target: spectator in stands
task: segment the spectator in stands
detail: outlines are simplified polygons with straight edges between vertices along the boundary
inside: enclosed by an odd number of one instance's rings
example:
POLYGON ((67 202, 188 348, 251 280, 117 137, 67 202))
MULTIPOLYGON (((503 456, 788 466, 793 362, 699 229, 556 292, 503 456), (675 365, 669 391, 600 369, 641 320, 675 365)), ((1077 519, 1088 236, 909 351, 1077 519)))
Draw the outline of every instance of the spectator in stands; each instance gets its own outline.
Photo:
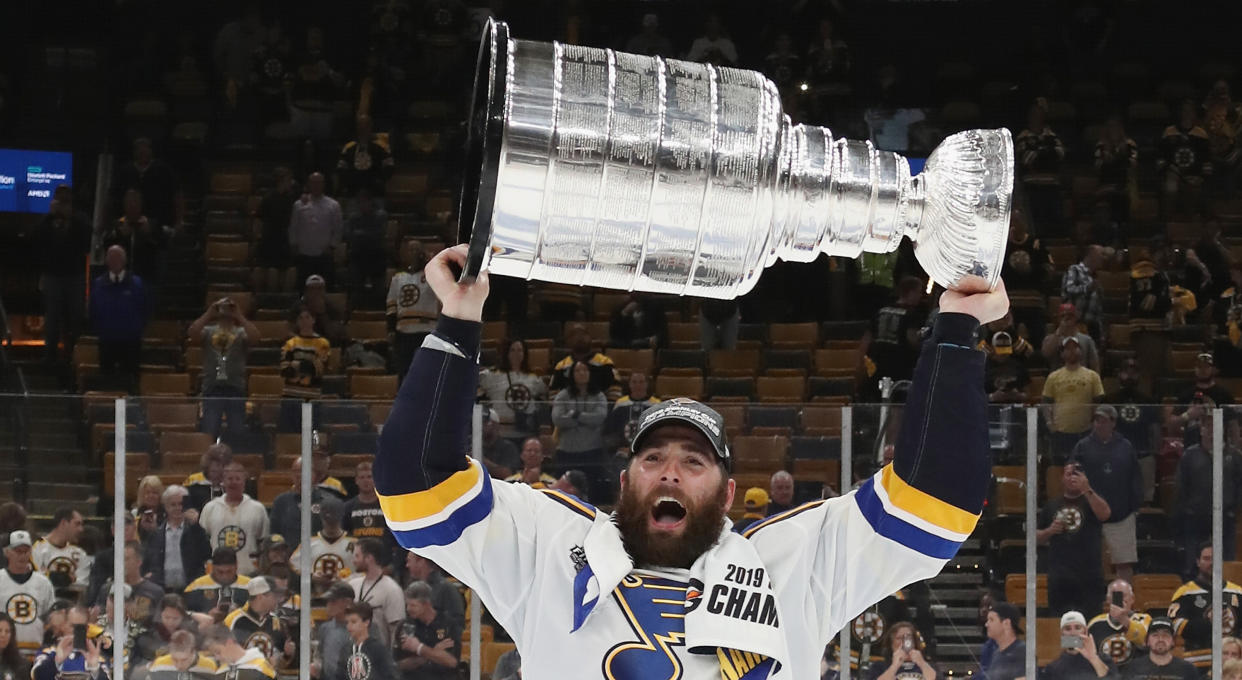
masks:
POLYGON ((531 371, 526 343, 522 339, 505 339, 500 342, 496 367, 481 370, 479 380, 479 395, 500 419, 501 436, 511 440, 537 436, 539 431, 539 416, 545 407, 547 396, 547 386, 540 377, 531 371))
POLYGON ((625 348, 644 349, 658 349, 667 343, 667 324, 664 311, 654 298, 637 293, 631 293, 627 302, 613 311, 609 326, 610 346, 625 348))
POLYGON ((393 174, 395 166, 386 138, 374 134, 370 116, 364 114, 357 117, 355 139, 345 144, 341 149, 336 167, 336 192, 341 195, 358 195, 360 190, 366 190, 370 197, 382 198, 388 181, 393 174))
MULTIPOLYGON (((1185 573, 1193 573, 1197 557, 1196 546, 1211 540, 1212 484, 1214 420, 1211 410, 1203 410, 1198 419, 1200 436, 1199 442, 1186 448, 1177 465, 1173 514, 1173 525, 1186 559, 1184 565, 1185 573)), ((1235 433, 1235 442, 1224 442, 1222 519, 1225 560, 1233 560, 1236 553, 1236 526, 1239 503, 1242 498, 1242 453, 1236 446, 1236 433, 1239 426, 1237 415, 1228 409, 1225 413, 1226 434, 1232 427, 1235 433)))
POLYGON ((217 668, 216 662, 196 649, 195 635, 191 631, 177 630, 166 642, 162 649, 166 650, 167 654, 155 657, 147 670, 147 680, 176 680, 183 677, 210 677, 215 675, 217 668))
POLYGON ((1228 194, 1233 192, 1237 185, 1237 171, 1242 153, 1238 146, 1238 136, 1242 128, 1242 107, 1231 100, 1229 81, 1220 77, 1214 83, 1202 106, 1203 112, 1203 128, 1207 134, 1214 177, 1216 181, 1218 194, 1228 194))
MULTIPOLYGON (((347 500, 344 509, 343 526, 352 538, 356 540, 367 538, 380 539, 385 547, 384 556, 391 556, 398 546, 383 517, 375 488, 371 461, 365 461, 358 464, 355 471, 355 482, 358 492, 356 496, 347 500)), ((387 565, 390 560, 385 559, 383 564, 387 565)))
POLYGON ((1202 223, 1200 238, 1193 244, 1193 253, 1207 270, 1209 279, 1203 290, 1205 304, 1217 300, 1231 284, 1231 267, 1234 263, 1234 258, 1228 245, 1223 242, 1220 222, 1215 218, 1207 218, 1202 223))
POLYGON ((783 97, 786 98, 799 92, 798 87, 805 82, 806 70, 801 56, 794 50, 792 37, 786 32, 782 32, 776 36, 774 43, 773 50, 764 58, 763 73, 776 84, 783 97))
POLYGON ((1080 364, 1081 352, 1077 338, 1071 335, 1061 340, 1061 356, 1064 365, 1047 375, 1042 394, 1044 403, 1049 405, 1045 410, 1045 416, 1052 434, 1053 460, 1059 462, 1066 458, 1080 439, 1085 436, 1091 425, 1091 403, 1099 401, 1105 395, 1099 373, 1080 364))
MULTIPOLYGON (((124 583, 126 587, 126 616, 144 625, 148 624, 153 615, 157 614, 157 606, 164 596, 163 588, 143 576, 142 565, 143 548, 141 544, 135 541, 127 542, 124 548, 124 583)), ((102 610, 106 607, 106 599, 111 598, 113 582, 110 578, 101 589, 99 597, 93 604, 102 610)))
MULTIPOLYGON (((109 527, 110 541, 93 555, 88 585, 85 592, 83 601, 89 605, 94 605, 100 598, 106 584, 113 576, 115 548, 115 524, 110 522, 109 527)), ((122 541, 123 545, 140 540, 134 517, 127 513, 123 520, 123 534, 122 541)))
POLYGON ((1040 671, 1040 680, 1085 680, 1091 678, 1116 678, 1120 677, 1111 661, 1100 657, 1098 647, 1087 630, 1085 617, 1080 611, 1072 610, 1064 613, 1061 617, 1062 654, 1040 671))
POLYGON ((1094 609, 1098 604, 1099 593, 1104 589, 1101 562, 1101 545, 1102 523, 1110 518, 1110 509, 1106 500, 1094 491, 1088 478, 1077 463, 1069 463, 1064 466, 1062 474, 1063 497, 1048 501, 1041 510, 1036 538, 1039 544, 1048 546, 1048 604, 1052 612, 1065 612, 1071 609, 1094 609))
POLYGON ((1100 653, 1106 655, 1114 665, 1128 673, 1127 665, 1141 653, 1146 643, 1151 616, 1143 612, 1134 612, 1134 592, 1129 582, 1119 578, 1109 583, 1106 602, 1109 610, 1092 618, 1088 625, 1088 632, 1097 643, 1100 653))
POLYGON ((596 352, 593 340, 585 325, 577 322, 567 325, 565 332, 565 341, 571 352, 555 364, 550 389, 554 391, 565 389, 576 381, 573 371, 576 363, 585 363, 590 371, 590 391, 608 391, 619 382, 619 375, 615 369, 613 359, 600 352, 596 352))
MULTIPOLYGON (((872 319, 870 328, 862 341, 862 351, 875 365, 874 378, 889 377, 896 381, 911 379, 921 342, 920 332, 927 317, 926 310, 922 308, 924 293, 924 283, 917 277, 905 277, 898 282, 895 303, 881 308, 872 319)), ((869 392, 875 392, 873 387, 869 392)))
POLYGON ((772 516, 786 511, 795 507, 794 496, 794 480, 791 474, 784 470, 779 470, 770 477, 769 496, 769 501, 767 505, 767 516, 772 516))
POLYGON ((158 475, 147 475, 139 481, 137 492, 137 499, 134 506, 130 511, 131 517, 137 521, 139 535, 144 542, 150 533, 163 521, 164 510, 162 504, 162 495, 165 489, 163 482, 158 475))
POLYGON ((397 678, 398 674, 386 640, 375 636, 373 630, 373 618, 380 613, 365 602, 352 602, 345 610, 345 626, 349 636, 349 645, 341 650, 334 664, 337 669, 337 676, 325 676, 332 680, 346 680, 357 676, 356 669, 363 668, 369 671, 370 677, 385 678, 397 678))
POLYGON ((132 189, 125 193, 123 201, 123 214, 101 238, 104 248, 119 246, 123 250, 130 268, 149 287, 153 287, 157 280, 163 250, 167 242, 167 236, 162 225, 157 223, 145 214, 143 196, 139 191, 132 189))
POLYGON ((849 92, 849 79, 852 67, 852 56, 850 48, 846 42, 836 36, 834 22, 825 16, 818 22, 818 34, 808 47, 807 56, 808 73, 818 99, 834 98, 849 92))
POLYGON ((89 319, 98 339, 99 360, 101 373, 120 376, 132 387, 138 376, 143 333, 149 309, 145 285, 140 277, 127 271, 125 249, 114 245, 107 249, 105 260, 108 271, 95 279, 92 284, 89 305, 89 319))
POLYGON ((1227 635, 1222 638, 1222 658, 1225 660, 1242 659, 1242 640, 1233 636, 1227 635))
POLYGON ((660 56, 669 57, 673 56, 673 46, 670 40, 659 31, 659 16, 651 12, 643 15, 641 32, 629 38, 625 46, 625 52, 650 56, 660 56))
POLYGON ((114 176, 112 187, 115 197, 122 199, 122 205, 128 200, 129 191, 137 191, 146 214, 152 220, 154 228, 173 227, 177 224, 175 211, 176 197, 178 191, 177 180, 171 166, 155 157, 152 141, 148 138, 142 137, 134 140, 132 148, 132 163, 122 166, 114 176))
POLYGON ((200 471, 190 474, 183 483, 189 495, 184 502, 184 510, 196 513, 189 520, 196 521, 198 512, 212 499, 223 494, 223 473, 225 466, 232 462, 232 449, 225 443, 216 443, 207 448, 200 460, 200 471))
MULTIPOLYGON (((293 474, 290 489, 278 495, 273 501, 270 515, 272 533, 281 535, 288 549, 295 550, 300 542, 301 532, 301 470, 303 461, 300 456, 295 458, 291 470, 293 474)), ((312 453, 312 498, 312 518, 311 535, 321 531, 322 521, 318 509, 323 499, 330 496, 344 498, 344 491, 340 481, 328 476, 329 457, 320 450, 312 453)))
POLYGON ((212 55, 217 74, 223 79, 231 80, 239 84, 245 81, 249 68, 251 56, 261 46, 266 34, 259 3, 248 3, 243 7, 241 16, 225 24, 216 35, 212 49, 212 55))
POLYGON ((464 598, 456 586, 448 581, 440 568, 434 561, 407 551, 404 564, 410 581, 407 585, 417 582, 426 583, 431 589, 431 602, 437 613, 449 623, 459 627, 464 626, 466 618, 464 598))
POLYGON ((7 680, 25 679, 29 673, 29 666, 19 650, 16 623, 6 612, 0 612, 0 678, 7 680))
POLYGON ((319 141, 328 140, 331 136, 334 116, 331 103, 338 99, 346 82, 345 75, 332 67, 327 59, 324 47, 324 30, 317 26, 307 27, 304 48, 299 55, 290 93, 290 117, 291 129, 296 137, 319 141))
POLYGON ((489 407, 484 407, 482 415, 482 461, 493 478, 503 480, 507 478, 522 467, 519 450, 511 441, 500 436, 500 427, 499 418, 494 410, 489 407))
POLYGON ((256 254, 256 288, 260 291, 288 291, 293 289, 295 272, 291 267, 292 263, 289 230, 292 223, 293 206, 298 197, 297 186, 290 169, 285 166, 279 166, 274 171, 275 187, 263 197, 258 210, 261 233, 256 254))
POLYGON ((695 39, 686 55, 686 60, 694 62, 706 62, 721 66, 735 66, 738 62, 738 55, 736 46, 733 42, 725 33, 723 23, 719 15, 713 13, 708 16, 705 25, 704 34, 695 39))
POLYGON ((39 266, 39 289, 43 296, 45 363, 50 366, 60 363, 58 349, 63 337, 64 343, 64 359, 72 358, 73 348, 81 331, 84 306, 84 262, 90 250, 93 228, 86 218, 75 212, 73 192, 69 186, 63 184, 56 187, 46 215, 23 236, 32 243, 39 266))
POLYGON ((281 358, 281 374, 285 381, 286 393, 301 396, 317 393, 329 360, 331 348, 329 341, 315 332, 315 317, 309 310, 301 309, 292 321, 296 333, 283 344, 281 358))
POLYGON ((631 372, 627 380, 627 393, 618 399, 609 413, 603 428, 605 444, 608 450, 616 452, 618 456, 628 459, 631 441, 636 430, 639 416, 646 410, 661 401, 650 393, 648 376, 644 372, 636 370, 631 372))
POLYGON ((1094 152, 1095 166, 1098 172, 1097 198, 1109 202, 1112 220, 1125 224, 1129 220, 1130 198, 1130 189, 1133 171, 1137 167, 1138 157, 1138 144, 1127 136, 1122 119, 1117 115, 1112 115, 1107 120, 1094 152))
POLYGON ((309 176, 305 193, 294 203, 289 231, 290 246, 293 254, 299 280, 306 281, 311 275, 320 275, 327 283, 334 280, 333 250, 340 245, 343 234, 343 224, 341 208, 336 200, 324 194, 326 178, 316 171, 309 176))
POLYGON ((88 635, 84 645, 85 649, 75 649, 74 640, 75 635, 71 632, 53 640, 37 655, 31 670, 31 680, 108 680, 109 675, 102 647, 103 640, 96 636, 88 635))
POLYGON ((183 591, 187 608, 192 612, 207 613, 216 622, 221 622, 228 613, 244 604, 248 596, 245 587, 249 579, 238 574, 238 559, 234 550, 222 546, 212 551, 209 570, 202 576, 192 581, 183 591))
POLYGON ((583 361, 575 361, 572 366, 572 382, 559 392, 553 401, 551 417, 556 428, 557 442, 556 463, 561 470, 572 468, 584 470, 590 480, 590 496, 596 504, 610 502, 614 495, 612 480, 606 476, 608 457, 604 447, 602 427, 607 415, 608 403, 604 393, 592 383, 591 365, 583 361))
POLYGON ((276 670, 272 667, 263 650, 255 647, 247 648, 239 644, 229 628, 223 625, 216 625, 208 628, 204 636, 203 644, 210 656, 219 663, 216 675, 239 680, 270 680, 276 677, 276 670))
POLYGON ((1200 676, 1199 671, 1189 662, 1174 655, 1174 635, 1173 622, 1164 616, 1152 620, 1147 628, 1145 643, 1149 653, 1145 656, 1137 656, 1123 669, 1125 678, 1137 680, 1162 680, 1166 679, 1197 680, 1200 676))
POLYGON ((1102 246, 1090 245, 1081 262, 1069 266, 1064 274, 1061 285, 1061 296, 1064 301, 1072 304, 1079 313, 1089 335, 1098 341, 1102 331, 1100 324, 1102 312, 1102 300, 1095 274, 1105 263, 1108 254, 1102 246))
POLYGON ((175 638, 184 635, 189 635, 192 644, 197 630, 197 624, 188 612, 181 597, 175 594, 167 594, 162 596, 156 607, 150 626, 136 641, 134 645, 143 657, 158 660, 161 655, 167 653, 175 638))
POLYGON ((326 283, 323 277, 316 274, 305 279, 303 295, 290 307, 291 316, 304 309, 309 311, 315 316, 315 331, 330 341, 333 346, 341 346, 346 340, 344 321, 344 310, 327 296, 326 283))
POLYGON ((6 614, 11 609, 16 618, 15 635, 19 646, 27 650, 39 649, 43 642, 43 618, 50 613, 55 597, 54 587, 47 577, 32 562, 32 544, 30 533, 24 530, 15 530, 8 535, 8 542, 4 550, 6 565, 0 573, 0 594, 7 603, 16 599, 24 603, 25 607, 14 602, 11 606, 6 606, 6 614))
POLYGON ((701 345, 704 352, 720 349, 731 350, 736 348, 741 319, 740 306, 737 300, 703 299, 700 305, 700 329, 701 345))
MULTIPOLYGON (((1173 620, 1174 632, 1183 638, 1185 651, 1182 657, 1205 669, 1204 661, 1210 661, 1212 641, 1212 615, 1213 607, 1211 601, 1213 548, 1208 542, 1196 547, 1192 554, 1195 558, 1194 577, 1175 591, 1171 598, 1168 615, 1173 620)), ((1226 579, 1222 586, 1222 634, 1227 635, 1236 635, 1238 618, 1242 611, 1242 586, 1226 579)))
POLYGON ((314 640, 318 642, 319 660, 313 661, 310 670, 311 678, 337 678, 343 676, 343 670, 338 665, 346 650, 350 648, 349 633, 346 626, 346 613, 355 596, 351 587, 342 581, 338 581, 329 587, 324 597, 326 619, 315 628, 314 640))
POLYGON ((223 625, 228 628, 238 643, 248 648, 256 648, 262 651, 271 663, 278 668, 282 667, 294 657, 294 642, 287 638, 284 628, 276 617, 272 615, 278 602, 269 579, 263 576, 257 576, 249 581, 246 585, 248 600, 241 608, 233 610, 224 620, 223 625))
POLYGON ((521 661, 520 654, 515 647, 501 655, 497 661, 496 666, 493 672, 493 677, 499 680, 521 680, 521 661))
POLYGON ((216 440, 221 432, 220 419, 224 416, 229 432, 241 432, 245 426, 246 365, 248 349, 262 339, 256 326, 247 319, 241 309, 231 298, 224 297, 210 305, 204 313, 190 325, 187 333, 190 341, 200 343, 203 348, 202 396, 203 402, 202 430, 216 440))
POLYGON ((556 483, 556 478, 544 471, 547 458, 541 440, 537 437, 529 437, 523 443, 520 453, 520 457, 522 465, 521 469, 506 477, 505 481, 513 483, 524 483, 535 489, 549 488, 556 483))
POLYGON ((987 638, 995 643, 996 648, 988 664, 980 667, 984 676, 990 680, 1016 680, 1025 677, 1025 663, 1026 649, 1025 642, 1018 637, 1022 632, 1020 625, 1021 615, 1015 606, 1006 602, 995 602, 986 616, 985 627, 987 638))
POLYGON ((1181 103, 1178 122, 1166 128, 1159 142, 1156 169, 1161 178, 1161 219, 1166 219, 1175 213, 1200 213, 1203 208, 1203 185, 1206 177, 1211 175, 1213 171, 1209 139, 1206 131, 1198 125, 1196 105, 1188 99, 1181 103))
POLYGON ((186 488, 178 485, 172 485, 164 490, 161 498, 164 511, 164 520, 147 539, 143 570, 154 582, 173 592, 180 592, 190 583, 202 576, 205 564, 211 556, 211 542, 202 526, 188 521, 185 515, 186 504, 190 497, 186 488))
POLYGON ((413 239, 407 239, 401 243, 399 258, 402 269, 394 273, 389 285, 386 300, 386 317, 388 324, 393 369, 403 381, 415 353, 434 327, 434 323, 439 311, 439 303, 423 272, 426 259, 421 243, 413 239))
MULTIPOLYGON (((340 578, 347 577, 350 572, 348 566, 351 562, 353 541, 346 533, 343 526, 344 503, 329 494, 319 502, 319 511, 322 527, 319 532, 312 534, 310 541, 310 555, 312 586, 312 593, 315 598, 321 597, 331 583, 340 578)), ((289 567, 296 574, 301 574, 302 550, 304 546, 300 545, 289 558, 289 567)))
POLYGON ((203 508, 199 522, 216 548, 225 547, 236 551, 238 570, 241 575, 249 576, 257 572, 258 551, 264 537, 269 535, 269 522, 266 510, 262 504, 245 493, 245 486, 248 474, 244 466, 235 461, 225 466, 223 478, 224 495, 212 500, 203 508))
POLYGON ((370 301, 374 296, 374 292, 382 286, 389 259, 385 251, 385 241, 388 225, 388 214, 377 204, 376 195, 369 189, 364 187, 357 190, 354 210, 345 226, 345 233, 349 256, 351 293, 362 302, 370 301))
MULTIPOLYGON (((1001 331, 994 334, 988 346, 991 351, 988 355, 985 382, 985 388, 992 403, 1023 403, 1026 399, 1026 388, 1030 381, 1024 360, 1014 353, 1014 340, 1008 332, 1001 331)), ((1025 340, 1019 337, 1018 341, 1025 344, 1025 340)))
POLYGON ((402 678, 417 678, 421 680, 448 680, 457 676, 456 670, 461 646, 462 628, 460 624, 446 619, 434 608, 431 589, 427 584, 415 581, 405 589, 406 618, 398 627, 394 647, 398 667, 402 672, 402 678))
POLYGON ((923 655, 923 645, 918 631, 912 623, 903 621, 893 624, 886 633, 883 659, 870 664, 864 677, 870 680, 886 680, 923 678, 925 680, 933 680, 938 676, 935 669, 923 655))
POLYGON ((47 575, 59 589, 74 584, 85 586, 89 584, 89 575, 92 565, 92 558, 78 543, 83 533, 84 521, 82 514, 71 508, 64 507, 57 509, 52 518, 54 528, 42 538, 35 542, 32 551, 32 560, 36 569, 47 575))
POLYGON ((357 601, 368 603, 375 610, 376 624, 379 629, 381 639, 390 645, 397 627, 404 616, 405 607, 400 586, 389 576, 384 573, 382 563, 384 550, 383 545, 379 540, 369 538, 358 541, 354 547, 354 573, 347 581, 355 593, 357 601))
POLYGON ((565 471, 557 478, 556 483, 552 485, 551 489, 557 491, 570 495, 585 501, 592 501, 588 493, 589 489, 589 482, 584 472, 580 470, 575 469, 565 471))
POLYGON ((1011 217, 1009 236, 1005 260, 1002 266, 1002 277, 1009 291, 1033 290, 1042 293, 1045 289, 1046 282, 1053 271, 1053 264, 1050 256, 1039 239, 1030 234, 1025 216, 1020 210, 1015 209, 1011 217))
POLYGON ((1116 432, 1118 413, 1112 405, 1100 404, 1094 409, 1091 433, 1075 445, 1070 460, 1079 464, 1092 485, 1104 499, 1110 508, 1110 517, 1102 527, 1103 537, 1118 578, 1128 581, 1133 577, 1133 566, 1137 561, 1135 518, 1144 501, 1143 479, 1135 449, 1127 439, 1116 432))
POLYGON ((1118 387, 1114 392, 1105 395, 1103 402, 1115 405, 1118 415, 1116 427, 1119 434, 1127 439, 1135 448, 1143 478, 1144 500, 1151 501, 1155 487, 1155 456, 1160 438, 1160 426, 1159 409, 1153 397, 1142 391, 1139 381, 1141 374, 1137 359, 1130 357, 1125 360, 1117 373, 1118 387))
POLYGON ((1061 164, 1065 157, 1065 148, 1060 138, 1047 123, 1047 102, 1041 97, 1029 108, 1027 127, 1016 136, 1014 143, 1022 187, 1027 197, 1030 217, 1036 232, 1047 235, 1061 229, 1063 220, 1060 181, 1061 164))
POLYGON ((1231 405, 1235 403, 1235 397, 1229 389, 1218 383, 1216 379, 1218 375, 1214 356, 1209 352, 1202 352, 1197 355, 1194 377, 1195 381, 1193 386, 1178 396, 1178 404, 1210 403, 1209 407, 1231 405))
POLYGON ((1130 293, 1128 311, 1131 318, 1164 319, 1172 306, 1171 289, 1168 275, 1162 271, 1145 248, 1137 248, 1133 260, 1130 276, 1130 293))
POLYGON ((1041 353, 1051 369, 1055 370, 1063 365, 1062 359, 1064 340, 1070 337, 1076 338, 1080 349, 1080 361, 1085 367, 1098 372, 1100 368, 1100 356, 1096 343, 1092 337, 1080 329, 1078 309, 1071 303, 1067 302, 1060 305, 1058 324, 1053 333, 1046 335, 1041 346, 1041 353))
POLYGON ((741 518, 733 524, 733 532, 742 533, 753 524, 762 520, 768 516, 767 509, 770 501, 767 491, 759 487, 751 487, 745 492, 744 501, 744 512, 741 518))

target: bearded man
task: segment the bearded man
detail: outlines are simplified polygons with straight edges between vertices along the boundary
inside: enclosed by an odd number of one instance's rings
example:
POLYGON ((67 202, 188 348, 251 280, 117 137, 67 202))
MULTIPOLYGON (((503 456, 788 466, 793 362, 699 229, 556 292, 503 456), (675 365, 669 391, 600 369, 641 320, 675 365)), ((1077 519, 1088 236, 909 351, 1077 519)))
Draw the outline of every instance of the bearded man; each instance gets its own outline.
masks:
POLYGON ((493 481, 477 460, 468 456, 487 274, 459 284, 451 271, 465 264, 466 247, 442 251, 424 270, 443 307, 437 327, 417 354, 382 432, 374 473, 381 506, 396 539, 406 548, 433 561, 474 590, 517 644, 527 679, 587 677, 615 679, 816 678, 825 645, 843 625, 878 600, 909 583, 935 575, 971 532, 981 510, 990 475, 983 354, 972 347, 978 325, 1002 317, 1009 306, 1004 290, 967 294, 951 291, 941 297, 937 321, 916 368, 893 463, 844 497, 810 503, 755 523, 740 536, 725 516, 733 501, 732 458, 721 415, 690 399, 672 399, 642 413, 621 479, 618 509, 609 515, 563 492, 493 481))

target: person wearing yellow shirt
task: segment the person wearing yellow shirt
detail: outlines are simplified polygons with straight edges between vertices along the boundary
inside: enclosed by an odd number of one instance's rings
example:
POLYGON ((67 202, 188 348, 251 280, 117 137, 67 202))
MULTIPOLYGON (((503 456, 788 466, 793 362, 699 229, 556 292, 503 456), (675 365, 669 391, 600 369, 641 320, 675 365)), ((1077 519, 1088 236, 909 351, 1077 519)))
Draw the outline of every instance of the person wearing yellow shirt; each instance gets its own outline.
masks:
POLYGON ((1092 405, 1102 399, 1104 391, 1099 373, 1081 364, 1081 349, 1078 339, 1072 335, 1061 339, 1061 355, 1064 365, 1047 376, 1043 390, 1043 402, 1048 405, 1045 412, 1052 436, 1054 464, 1063 464, 1076 443, 1088 434, 1092 423, 1092 405))
POLYGON ((296 389, 317 388, 325 371, 331 349, 329 341, 314 331, 315 318, 308 309, 301 309, 295 319, 296 334, 284 343, 282 350, 281 373, 287 385, 296 389))

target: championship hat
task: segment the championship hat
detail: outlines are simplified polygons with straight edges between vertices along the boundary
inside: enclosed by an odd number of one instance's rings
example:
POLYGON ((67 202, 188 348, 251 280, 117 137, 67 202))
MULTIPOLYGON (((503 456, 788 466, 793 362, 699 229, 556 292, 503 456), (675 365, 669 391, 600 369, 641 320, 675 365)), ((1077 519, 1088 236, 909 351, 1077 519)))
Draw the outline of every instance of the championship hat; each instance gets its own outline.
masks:
POLYGON ((1151 621, 1147 629, 1147 636, 1150 637, 1154 632, 1161 631, 1168 632, 1171 636, 1175 635, 1173 622, 1168 617, 1154 617, 1151 621))
POLYGON ((725 430, 723 417, 713 409, 697 401, 686 398, 676 398, 661 403, 648 409, 641 415, 638 427, 631 444, 631 454, 637 453, 641 448, 645 436, 658 426, 676 422, 695 428, 704 435, 712 447, 714 452, 727 471, 732 472, 732 460, 725 430))

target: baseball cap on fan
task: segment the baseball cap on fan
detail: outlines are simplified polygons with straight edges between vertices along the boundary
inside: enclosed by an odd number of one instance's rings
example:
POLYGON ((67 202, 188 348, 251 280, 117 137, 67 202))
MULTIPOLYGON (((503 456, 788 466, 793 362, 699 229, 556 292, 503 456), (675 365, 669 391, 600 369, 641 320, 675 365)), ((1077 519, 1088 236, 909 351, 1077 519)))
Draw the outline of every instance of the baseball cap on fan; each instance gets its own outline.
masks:
POLYGON ((706 437, 718 459, 728 472, 732 472, 732 460, 725 430, 724 418, 713 409, 697 401, 686 398, 677 398, 661 403, 648 409, 641 415, 638 427, 631 444, 631 455, 641 450, 644 437, 658 426, 676 422, 695 428, 706 437))

